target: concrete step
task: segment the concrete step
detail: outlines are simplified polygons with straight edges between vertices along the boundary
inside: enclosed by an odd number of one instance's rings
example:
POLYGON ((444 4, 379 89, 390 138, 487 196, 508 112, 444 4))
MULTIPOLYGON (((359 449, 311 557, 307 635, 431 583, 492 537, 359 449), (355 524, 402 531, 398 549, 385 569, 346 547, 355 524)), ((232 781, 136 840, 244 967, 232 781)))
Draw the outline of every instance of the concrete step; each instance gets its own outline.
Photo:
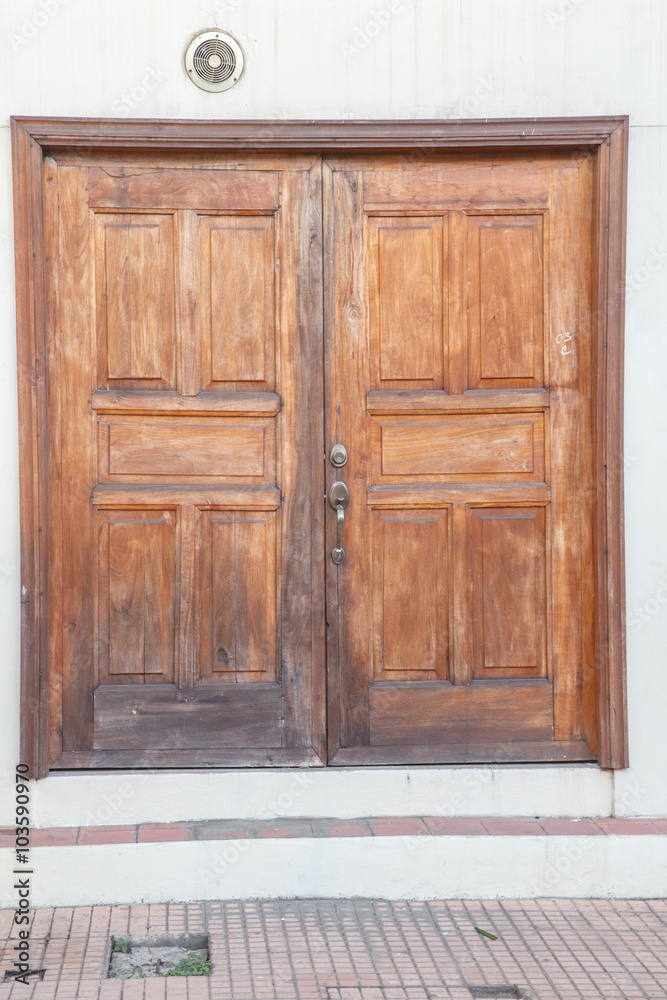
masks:
POLYGON ((223 899, 372 897, 391 899, 574 897, 614 898, 654 898, 667 895, 667 819, 608 818, 414 817, 396 816, 343 819, 315 817, 262 820, 221 820, 33 829, 26 862, 17 862, 14 830, 0 831, 1 906, 16 906, 13 872, 31 868, 31 907, 223 899))

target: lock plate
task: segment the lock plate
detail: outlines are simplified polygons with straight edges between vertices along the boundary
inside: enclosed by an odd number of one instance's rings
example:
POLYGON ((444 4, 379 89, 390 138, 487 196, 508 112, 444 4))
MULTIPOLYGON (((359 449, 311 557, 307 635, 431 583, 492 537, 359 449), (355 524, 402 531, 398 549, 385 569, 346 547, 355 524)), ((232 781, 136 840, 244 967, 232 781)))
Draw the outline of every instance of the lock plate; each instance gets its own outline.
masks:
POLYGON ((341 444, 336 443, 331 449, 329 457, 331 464, 336 467, 343 467, 347 462, 348 458, 346 448, 341 444))
POLYGON ((329 502, 331 507, 335 509, 340 505, 343 509, 348 506, 350 497, 348 488, 346 484, 340 481, 336 481, 331 486, 329 492, 329 502))

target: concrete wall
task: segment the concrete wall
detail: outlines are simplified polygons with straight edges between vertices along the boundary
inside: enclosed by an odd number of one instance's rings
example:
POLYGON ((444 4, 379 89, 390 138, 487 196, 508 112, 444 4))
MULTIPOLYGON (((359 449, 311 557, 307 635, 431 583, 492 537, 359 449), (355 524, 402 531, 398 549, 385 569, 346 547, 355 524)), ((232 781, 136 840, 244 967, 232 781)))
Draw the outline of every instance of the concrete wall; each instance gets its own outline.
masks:
POLYGON ((667 6, 660 0, 285 0, 26 0, 5 0, 0 16, 0 480, 0 627, 3 683, 0 704, 0 824, 11 822, 10 774, 18 758, 19 688, 18 476, 9 114, 187 118, 415 118, 630 114, 626 411, 626 498, 630 769, 612 776, 590 766, 410 769, 317 775, 301 797, 291 794, 294 773, 208 775, 204 777, 58 776, 39 782, 34 793, 35 818, 40 824, 81 822, 120 798, 110 822, 253 815, 269 809, 339 815, 433 812, 438 803, 454 814, 667 814, 667 537, 663 507, 667 483, 667 413, 662 382, 667 368, 667 339, 665 335, 667 94, 667 6), (240 40, 247 57, 246 73, 235 89, 220 95, 204 94, 188 81, 182 66, 182 50, 196 31, 214 26, 228 29, 240 40))

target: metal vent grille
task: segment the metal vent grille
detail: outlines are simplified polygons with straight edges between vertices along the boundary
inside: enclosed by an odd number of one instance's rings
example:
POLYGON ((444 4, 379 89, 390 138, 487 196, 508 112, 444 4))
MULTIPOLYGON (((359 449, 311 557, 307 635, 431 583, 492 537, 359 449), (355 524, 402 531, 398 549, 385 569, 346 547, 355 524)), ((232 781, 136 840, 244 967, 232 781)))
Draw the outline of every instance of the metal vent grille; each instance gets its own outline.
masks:
POLYGON ((185 53, 185 68, 191 80, 201 89, 211 92, 220 92, 228 89, 236 83, 243 72, 244 60, 243 53, 240 46, 233 37, 226 32, 216 31, 208 31, 196 35, 191 41, 185 53))

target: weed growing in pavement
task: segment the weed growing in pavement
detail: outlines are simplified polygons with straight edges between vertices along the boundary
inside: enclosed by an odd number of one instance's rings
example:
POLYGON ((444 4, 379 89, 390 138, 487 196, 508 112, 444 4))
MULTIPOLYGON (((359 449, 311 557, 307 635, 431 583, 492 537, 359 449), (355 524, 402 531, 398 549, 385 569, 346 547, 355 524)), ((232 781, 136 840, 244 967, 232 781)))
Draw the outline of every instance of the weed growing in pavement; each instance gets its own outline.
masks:
POLYGON ((185 956, 175 968, 164 973, 164 977, 179 976, 211 976, 211 961, 208 959, 205 960, 189 950, 186 958, 185 956))

